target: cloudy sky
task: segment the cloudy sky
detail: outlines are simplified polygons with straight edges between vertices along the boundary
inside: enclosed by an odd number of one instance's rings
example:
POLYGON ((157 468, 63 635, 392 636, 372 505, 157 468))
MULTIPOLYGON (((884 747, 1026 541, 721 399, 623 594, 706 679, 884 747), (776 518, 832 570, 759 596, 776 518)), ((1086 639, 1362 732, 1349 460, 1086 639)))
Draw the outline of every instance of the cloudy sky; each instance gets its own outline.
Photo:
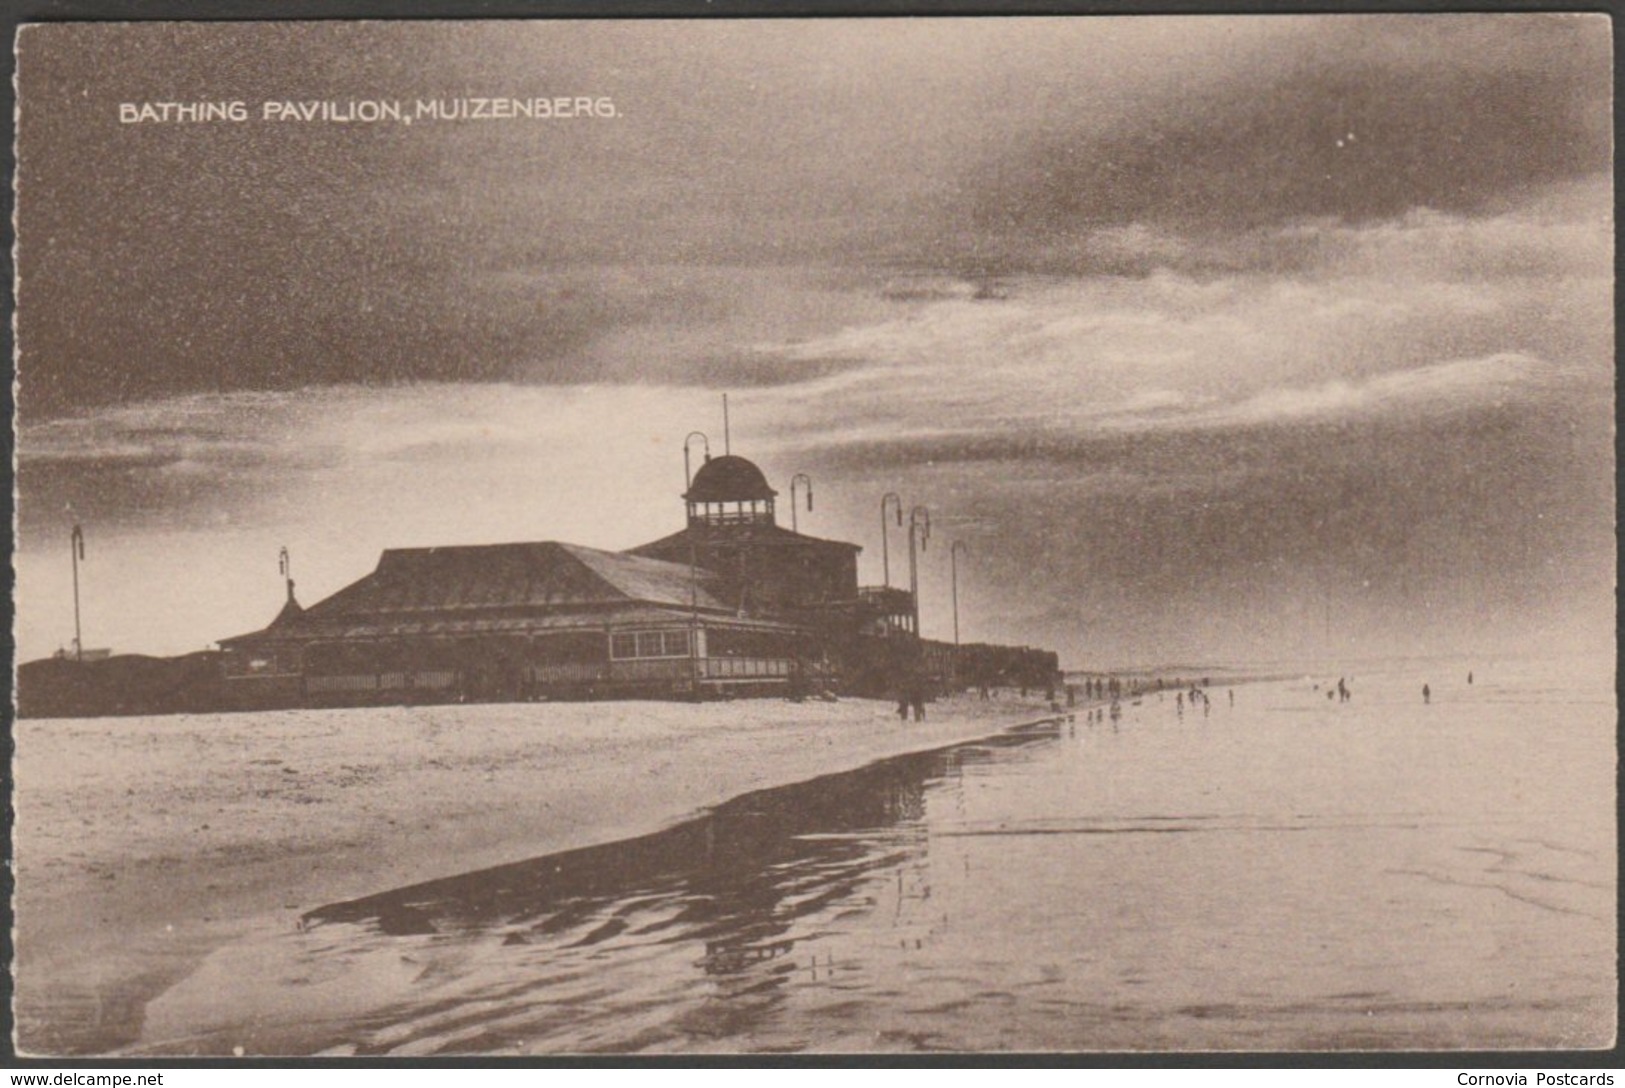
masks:
MULTIPOLYGON (((288 545, 306 604, 363 575, 387 546, 549 539, 627 548, 680 526, 683 435, 698 428, 722 449, 721 392, 731 394, 733 450, 757 460, 783 493, 797 471, 816 481, 802 530, 863 543, 862 580, 881 581, 880 496, 928 506, 934 531, 920 568, 926 633, 950 638, 948 546, 963 539, 960 625, 965 638, 1049 644, 1070 664, 1612 647, 1614 562, 1610 29, 1604 17, 1468 15, 754 22, 68 25, 28 28, 20 42, 18 652, 27 661, 72 640, 70 526, 83 523, 86 645, 171 654, 262 626, 280 606, 277 549, 288 545), (615 116, 363 124, 263 120, 263 103, 608 97, 615 116), (121 103, 244 101, 243 123, 122 123, 121 103)), ((907 582, 901 534, 893 529, 892 582, 907 582)))

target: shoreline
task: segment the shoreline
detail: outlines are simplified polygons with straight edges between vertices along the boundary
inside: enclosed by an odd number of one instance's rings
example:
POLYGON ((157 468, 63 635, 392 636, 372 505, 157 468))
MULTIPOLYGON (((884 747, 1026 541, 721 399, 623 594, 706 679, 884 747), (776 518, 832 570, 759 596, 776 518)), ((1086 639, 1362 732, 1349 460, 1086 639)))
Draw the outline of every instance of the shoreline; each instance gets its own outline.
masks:
POLYGON ((263 926, 289 926, 317 907, 413 884, 665 829, 744 793, 855 769, 881 760, 973 741, 1059 714, 1037 699, 955 697, 931 703, 925 723, 899 722, 890 702, 851 699, 834 702, 503 704, 94 719, 23 719, 16 730, 16 1040, 19 1052, 43 1056, 106 1053, 138 1042, 145 1004, 191 972, 209 952, 263 926))

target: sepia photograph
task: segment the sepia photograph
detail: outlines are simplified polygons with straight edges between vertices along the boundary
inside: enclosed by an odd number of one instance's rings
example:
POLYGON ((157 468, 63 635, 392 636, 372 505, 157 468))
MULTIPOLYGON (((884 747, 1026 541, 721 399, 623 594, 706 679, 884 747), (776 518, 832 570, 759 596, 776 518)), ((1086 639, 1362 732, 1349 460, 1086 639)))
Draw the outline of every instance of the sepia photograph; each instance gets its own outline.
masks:
POLYGON ((1617 1046, 1618 987, 1613 26, 1606 14, 1533 13, 33 23, 16 32, 14 714, 11 733, 12 1053, 25 1058, 397 1060, 655 1056, 1598 1054, 1617 1046))

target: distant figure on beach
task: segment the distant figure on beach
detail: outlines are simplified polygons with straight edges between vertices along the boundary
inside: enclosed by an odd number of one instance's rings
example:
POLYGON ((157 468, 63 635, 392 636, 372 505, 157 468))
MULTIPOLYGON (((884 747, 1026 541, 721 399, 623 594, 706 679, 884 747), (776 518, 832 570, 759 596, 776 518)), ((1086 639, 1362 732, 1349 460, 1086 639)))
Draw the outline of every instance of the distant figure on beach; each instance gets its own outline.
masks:
POLYGON ((899 694, 897 712, 900 720, 907 722, 909 709, 909 700, 906 692, 899 694))
POLYGON ((1344 702, 1349 701, 1349 692, 1346 686, 1344 678, 1340 678, 1337 685, 1337 689, 1339 697, 1339 701, 1344 702))
POLYGON ((1184 697, 1183 692, 1176 693, 1176 707, 1179 713, 1183 714, 1184 702, 1184 697))
POLYGON ((925 692, 923 684, 916 684, 911 689, 910 696, 915 722, 921 722, 925 721, 925 692))
POLYGON ((1233 707, 1234 703, 1234 694, 1233 689, 1227 689, 1229 702, 1229 705, 1233 707))
POLYGON ((1428 684, 1424 683, 1422 691, 1425 705, 1426 704, 1430 703, 1431 692, 1428 684))
POLYGON ((1467 676, 1467 681, 1468 685, 1473 685, 1473 672, 1470 670, 1467 676))

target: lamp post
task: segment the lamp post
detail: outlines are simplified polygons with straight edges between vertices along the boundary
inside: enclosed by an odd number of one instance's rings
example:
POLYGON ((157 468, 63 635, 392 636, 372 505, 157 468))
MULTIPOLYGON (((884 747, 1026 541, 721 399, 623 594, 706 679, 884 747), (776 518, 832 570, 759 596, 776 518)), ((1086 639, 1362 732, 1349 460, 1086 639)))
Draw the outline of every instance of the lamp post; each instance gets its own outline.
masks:
POLYGON ((887 539, 887 519, 888 505, 894 503, 897 526, 902 527, 902 511, 903 505, 900 496, 894 492, 887 492, 881 500, 881 517, 883 556, 883 585, 889 588, 889 555, 887 539))
POLYGON ((951 572, 954 642, 956 654, 960 643, 957 596, 957 556, 962 549, 969 558, 969 548, 962 540, 957 540, 952 543, 950 551, 951 561, 951 572))
POLYGON ((294 584, 291 575, 291 557, 288 549, 284 544, 279 551, 279 571, 285 582, 287 597, 290 602, 294 597, 294 584))
POLYGON ((83 646, 81 622, 78 566, 85 554, 83 529, 80 525, 74 524, 70 536, 70 550, 72 559, 75 626, 75 661, 83 662, 83 646))
POLYGON ((689 566, 690 600, 689 649, 693 701, 700 702, 702 695, 702 665, 699 642, 700 627, 698 610, 697 551, 692 534, 689 539, 689 566))
POLYGON ((930 532, 929 510, 924 505, 917 505, 911 509, 909 525, 909 541, 911 601, 914 634, 919 637, 920 633, 916 542, 918 539, 918 551, 924 551, 928 543, 930 532))
POLYGON ((798 473, 792 478, 790 490, 792 517, 792 531, 798 531, 796 495, 797 484, 804 483, 806 497, 807 509, 811 512, 813 508, 812 480, 806 473, 798 473))
POLYGON ((710 460, 708 437, 702 432, 694 431, 685 436, 683 446, 685 465, 685 489, 692 487, 692 474, 690 466, 690 441, 695 437, 701 438, 703 445, 705 461, 710 460))

